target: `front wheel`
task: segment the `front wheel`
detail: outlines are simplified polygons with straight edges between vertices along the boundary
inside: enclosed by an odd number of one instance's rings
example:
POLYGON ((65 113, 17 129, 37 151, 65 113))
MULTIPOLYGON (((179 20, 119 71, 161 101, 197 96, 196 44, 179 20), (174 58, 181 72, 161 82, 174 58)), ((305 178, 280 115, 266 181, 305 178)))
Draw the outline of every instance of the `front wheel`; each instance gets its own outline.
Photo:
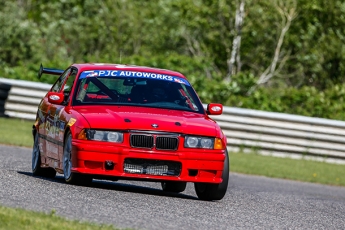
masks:
POLYGON ((32 155, 32 172, 34 176, 41 176, 50 178, 54 178, 56 176, 56 172, 55 169, 51 168, 45 168, 41 167, 41 155, 39 147, 39 136, 38 132, 36 132, 33 146, 32 155))
POLYGON ((215 200, 220 200, 225 196, 227 189, 228 185, 229 173, 229 159, 227 151, 226 150, 226 155, 224 163, 223 171, 222 176, 223 181, 219 184, 203 183, 194 183, 195 190, 197 195, 199 199, 208 201, 215 200))
POLYGON ((183 192, 186 188, 186 184, 188 183, 184 182, 178 182, 171 181, 167 182, 161 182, 161 184, 163 191, 170 192, 179 193, 183 192))
POLYGON ((70 132, 66 134, 63 156, 63 169, 65 182, 69 184, 87 185, 91 183, 92 182, 92 178, 90 176, 72 172, 72 136, 70 132))

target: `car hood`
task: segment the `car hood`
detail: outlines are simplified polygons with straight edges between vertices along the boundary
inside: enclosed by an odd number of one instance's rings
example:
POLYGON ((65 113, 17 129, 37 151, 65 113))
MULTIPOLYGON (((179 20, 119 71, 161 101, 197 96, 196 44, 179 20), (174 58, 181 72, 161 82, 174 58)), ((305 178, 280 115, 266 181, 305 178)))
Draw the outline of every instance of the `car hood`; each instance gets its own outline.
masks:
POLYGON ((130 130, 160 131, 209 136, 216 136, 217 128, 217 124, 205 115, 191 112, 165 109, 128 106, 97 106, 79 107, 74 107, 74 110, 79 113, 88 121, 91 128, 94 129, 107 129, 130 130), (154 128, 155 124, 159 127, 154 128))

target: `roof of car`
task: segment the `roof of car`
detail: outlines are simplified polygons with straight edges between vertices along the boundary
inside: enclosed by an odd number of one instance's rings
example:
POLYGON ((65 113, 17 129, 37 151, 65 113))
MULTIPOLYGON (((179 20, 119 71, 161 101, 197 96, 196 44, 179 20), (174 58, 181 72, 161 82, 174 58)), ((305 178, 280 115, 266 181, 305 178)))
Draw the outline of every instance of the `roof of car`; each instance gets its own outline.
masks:
POLYGON ((75 64, 71 65, 79 69, 79 71, 98 70, 119 70, 130 71, 147 72, 161 74, 171 75, 184 78, 186 77, 180 73, 175 71, 157 68, 143 66, 139 66, 123 64, 119 64, 101 63, 83 63, 81 64, 75 64))

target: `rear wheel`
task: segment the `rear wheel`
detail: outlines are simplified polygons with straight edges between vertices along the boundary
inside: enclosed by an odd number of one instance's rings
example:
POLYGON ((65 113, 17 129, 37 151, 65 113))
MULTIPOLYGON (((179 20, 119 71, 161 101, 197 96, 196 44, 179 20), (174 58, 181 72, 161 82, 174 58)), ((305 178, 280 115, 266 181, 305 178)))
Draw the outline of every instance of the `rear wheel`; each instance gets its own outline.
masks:
POLYGON ((226 150, 226 155, 224 165, 222 176, 223 181, 219 184, 203 183, 194 183, 195 190, 197 195, 199 199, 204 200, 210 201, 213 200, 220 200, 225 196, 227 189, 228 185, 229 173, 229 159, 227 151, 226 150))
POLYGON ((184 182, 161 182, 161 184, 163 191, 170 192, 178 193, 183 192, 186 188, 186 184, 188 183, 184 182))
POLYGON ((90 177, 90 176, 72 172, 72 137, 70 132, 66 135, 64 147, 63 164, 64 178, 67 184, 89 185, 92 181, 92 177, 90 177))
POLYGON ((42 168, 41 165, 41 156, 39 146, 39 136, 38 132, 36 132, 34 142, 32 154, 32 172, 34 176, 41 176, 50 178, 54 178, 56 176, 56 172, 55 169, 51 168, 42 168))

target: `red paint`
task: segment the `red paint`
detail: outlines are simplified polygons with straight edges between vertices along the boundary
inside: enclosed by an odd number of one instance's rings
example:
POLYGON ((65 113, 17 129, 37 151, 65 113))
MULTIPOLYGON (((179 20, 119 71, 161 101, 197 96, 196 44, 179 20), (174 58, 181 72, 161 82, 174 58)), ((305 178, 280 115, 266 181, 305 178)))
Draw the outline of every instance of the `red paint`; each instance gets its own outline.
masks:
MULTIPOLYGON (((36 129, 44 138, 39 138, 43 148, 42 157, 42 167, 47 164, 51 167, 55 167, 57 171, 63 172, 62 162, 65 133, 69 130, 72 135, 73 172, 91 174, 97 176, 112 176, 118 178, 130 178, 175 181, 198 182, 220 183, 222 174, 225 156, 226 139, 217 123, 207 115, 220 115, 223 108, 221 104, 209 104, 207 111, 187 111, 146 106, 133 106, 129 104, 121 105, 86 105, 74 105, 72 98, 79 94, 78 90, 87 90, 90 84, 85 84, 82 89, 78 89, 78 78, 81 72, 92 70, 118 70, 153 73, 170 75, 185 79, 182 73, 166 70, 144 67, 107 64, 103 65, 87 64, 76 64, 71 66, 76 69, 78 73, 70 91, 71 99, 68 101, 68 96, 64 96, 63 87, 57 92, 49 92, 43 99, 38 109, 37 123, 35 123, 36 129), (183 165, 179 176, 169 176, 127 173, 124 172, 124 161, 129 158, 156 160, 179 162, 183 165), (145 133, 160 132, 160 134, 171 133, 178 137, 178 146, 176 150, 158 150, 154 148, 140 148, 132 147, 130 143, 130 135, 139 131, 145 133), (81 133, 84 129, 111 130, 124 132, 124 139, 122 143, 116 143, 79 139, 81 133), (185 148, 184 143, 185 135, 219 138, 223 145, 223 149, 207 149, 185 148), (114 162, 114 168, 110 170, 105 169, 105 161, 110 161, 114 162), (153 127, 153 123, 159 126, 157 128, 153 127)), ((86 95, 84 100, 111 100, 111 97, 93 92, 86 95)), ((186 104, 187 109, 193 110, 193 103, 187 97, 186 104)), ((126 95, 126 101, 131 102, 132 98, 126 95)), ((195 100, 201 104, 197 95, 195 100)), ((185 97, 185 92, 180 94, 185 97)), ((156 133, 152 136, 157 137, 156 133)))
POLYGON ((221 115, 223 111, 223 107, 222 104, 210 103, 207 107, 208 114, 213 115, 221 115))
POLYGON ((54 104, 60 104, 62 103, 64 99, 64 95, 63 93, 49 92, 47 96, 49 103, 54 104))

